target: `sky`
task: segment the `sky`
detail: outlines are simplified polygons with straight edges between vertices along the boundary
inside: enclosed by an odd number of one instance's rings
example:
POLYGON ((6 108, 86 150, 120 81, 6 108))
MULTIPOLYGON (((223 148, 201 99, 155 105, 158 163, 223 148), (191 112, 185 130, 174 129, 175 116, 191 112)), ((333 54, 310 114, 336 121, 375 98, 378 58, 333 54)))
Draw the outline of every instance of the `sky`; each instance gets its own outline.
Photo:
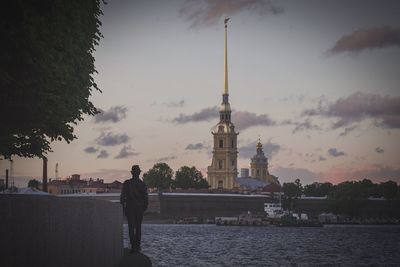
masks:
MULTIPOLYGON (((55 177, 55 164, 59 163, 59 177, 64 178, 76 173, 83 178, 101 178, 108 182, 129 178, 131 164, 139 164, 144 173, 158 162, 167 162, 174 171, 185 165, 197 167, 206 176, 207 166, 211 164, 212 140, 211 130, 218 121, 218 107, 222 100, 224 73, 224 18, 229 17, 228 37, 229 90, 233 122, 239 132, 238 139, 239 155, 238 168, 246 168, 256 151, 256 141, 260 138, 269 161, 269 172, 279 177, 280 182, 288 182, 300 178, 303 184, 328 181, 336 184, 346 180, 372 179, 375 183, 390 180, 400 183, 400 7, 400 1, 274 1, 252 0, 170 0, 136 1, 114 0, 103 6, 101 31, 104 37, 94 53, 97 72, 94 78, 102 92, 94 92, 91 101, 103 112, 94 117, 87 117, 75 127, 76 140, 69 144, 58 142, 52 143, 53 152, 48 154, 48 177, 55 177)), ((40 159, 14 158, 12 175, 18 186, 25 186, 28 179, 42 177, 42 163, 40 159)), ((10 167, 10 161, 0 160, 0 179, 10 167)))

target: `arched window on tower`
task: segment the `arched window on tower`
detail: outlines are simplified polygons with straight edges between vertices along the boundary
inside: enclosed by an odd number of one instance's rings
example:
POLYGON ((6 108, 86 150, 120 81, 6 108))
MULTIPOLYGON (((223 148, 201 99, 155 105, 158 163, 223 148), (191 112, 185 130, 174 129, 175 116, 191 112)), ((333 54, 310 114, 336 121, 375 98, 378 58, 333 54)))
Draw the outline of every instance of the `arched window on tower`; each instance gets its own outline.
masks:
POLYGON ((223 167, 223 162, 224 161, 220 160, 218 162, 219 169, 222 169, 223 167))
POLYGON ((232 140, 231 143, 231 147, 234 148, 235 147, 234 144, 234 140, 232 140))
POLYGON ((219 141, 219 148, 223 148, 223 141, 221 138, 219 141))

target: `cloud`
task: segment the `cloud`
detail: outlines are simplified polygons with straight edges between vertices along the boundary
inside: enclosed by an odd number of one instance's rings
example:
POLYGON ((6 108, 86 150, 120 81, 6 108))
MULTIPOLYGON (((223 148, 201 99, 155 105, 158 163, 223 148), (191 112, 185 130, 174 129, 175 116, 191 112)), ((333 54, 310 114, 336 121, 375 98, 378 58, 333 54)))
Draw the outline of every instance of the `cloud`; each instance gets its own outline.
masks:
POLYGON ((294 134, 300 131, 317 130, 321 130, 321 129, 318 125, 314 124, 313 125, 311 121, 308 117, 305 121, 301 122, 289 120, 285 120, 279 124, 282 125, 295 125, 295 127, 292 131, 293 135, 294 134))
POLYGON ((245 111, 237 111, 232 113, 232 120, 236 126, 237 130, 244 130, 251 127, 258 126, 273 126, 277 124, 274 120, 273 120, 266 114, 261 114, 259 115, 245 111))
POLYGON ((120 121, 126 117, 126 114, 128 110, 127 107, 123 106, 114 106, 116 107, 111 107, 110 109, 106 111, 99 109, 100 113, 96 115, 95 114, 94 121, 96 123, 100 123, 111 122, 115 123, 120 121))
POLYGON ((109 153, 105 150, 101 150, 98 156, 96 157, 99 158, 108 158, 109 157, 109 153))
POLYGON ((338 135, 341 136, 346 136, 351 132, 353 131, 358 127, 354 126, 349 126, 351 127, 346 127, 344 130, 344 132, 342 132, 338 135))
POLYGON ((298 122, 294 123, 296 126, 292 131, 293 134, 300 131, 313 130, 320 130, 321 128, 317 125, 312 124, 310 120, 308 119, 307 119, 303 122, 298 122))
POLYGON ((194 113, 190 115, 181 114, 177 117, 172 120, 174 122, 180 124, 185 124, 191 122, 196 122, 209 121, 211 120, 219 117, 218 109, 215 105, 215 107, 211 107, 203 109, 198 112, 194 113))
POLYGON ((304 110, 301 115, 304 116, 319 116, 329 118, 335 118, 336 120, 331 127, 333 129, 337 129, 343 127, 349 127, 348 131, 353 130, 350 126, 354 123, 367 119, 373 119, 375 126, 385 128, 400 128, 400 97, 383 96, 376 94, 358 92, 346 97, 340 98, 333 103, 319 104, 317 108, 304 110))
POLYGON ((128 165, 126 170, 112 169, 100 169, 94 172, 82 173, 81 174, 81 179, 98 178, 103 179, 106 181, 112 182, 113 181, 118 180, 122 182, 127 179, 131 178, 130 169, 130 165, 129 167, 128 165))
POLYGON ((379 164, 365 164, 367 165, 354 166, 345 168, 335 167, 322 174, 322 178, 327 181, 331 181, 333 183, 338 183, 349 180, 356 180, 369 179, 375 182, 384 182, 390 180, 396 181, 398 184, 400 181, 400 168, 391 167, 379 164))
POLYGON ((92 146, 88 146, 90 147, 87 147, 83 150, 87 153, 96 153, 98 150, 99 149, 92 146))
MULTIPOLYGON (((257 141, 256 143, 255 141, 238 148, 239 152, 239 157, 244 158, 250 159, 252 157, 256 154, 256 147, 257 141)), ((274 156, 280 151, 281 147, 279 144, 273 143, 270 141, 266 142, 268 143, 263 144, 263 150, 266 157, 270 159, 274 156)))
POLYGON ((300 179, 302 184, 308 184, 314 182, 318 180, 318 175, 315 173, 309 170, 302 168, 280 167, 275 167, 270 170, 270 173, 278 177, 282 185, 284 181, 285 182, 292 182, 296 179, 300 179))
POLYGON ((356 53, 366 49, 374 49, 383 48, 391 46, 400 46, 400 29, 387 26, 383 26, 381 27, 375 27, 367 29, 360 29, 354 32, 350 35, 346 35, 340 38, 336 43, 328 52, 332 54, 343 52, 347 52, 356 53))
POLYGON ((185 149, 186 150, 199 150, 207 148, 201 143, 197 143, 195 144, 188 144, 185 149))
POLYGON ((344 156, 347 154, 342 151, 340 151, 335 148, 330 148, 329 150, 328 148, 328 153, 329 155, 335 157, 344 156))
POLYGON ((191 23, 190 28, 199 28, 203 26, 209 26, 217 24, 221 19, 243 11, 248 11, 262 15, 268 15, 272 14, 275 15, 283 13, 284 9, 278 6, 274 5, 268 0, 193 0, 187 0, 180 10, 180 15, 187 21, 191 23))
POLYGON ((114 146, 126 143, 130 140, 130 137, 128 135, 124 134, 114 134, 111 132, 106 133, 102 132, 100 136, 96 139, 97 144, 103 146, 114 146))
MULTIPOLYGON (((273 120, 266 114, 262 114, 258 115, 257 114, 245 111, 234 111, 232 114, 232 120, 236 126, 237 130, 244 130, 251 127, 258 126, 273 126, 278 124, 273 120)), ((181 114, 177 117, 171 121, 179 124, 185 124, 191 122, 198 122, 209 121, 213 119, 219 119, 219 109, 215 106, 213 107, 205 108, 199 111, 189 115, 181 114)))
POLYGON ((181 101, 176 102, 172 101, 167 103, 164 103, 164 105, 171 108, 182 107, 185 105, 185 100, 183 99, 179 100, 181 101))
POLYGON ((114 158, 116 159, 120 159, 127 158, 131 156, 135 156, 140 154, 133 151, 135 150, 129 145, 125 145, 120 151, 118 155, 114 158))
POLYGON ((158 159, 157 158, 157 162, 164 162, 172 160, 177 159, 177 156, 173 155, 170 156, 162 157, 158 159))
POLYGON ((380 147, 376 147, 375 150, 375 152, 380 154, 384 153, 384 149, 380 147))

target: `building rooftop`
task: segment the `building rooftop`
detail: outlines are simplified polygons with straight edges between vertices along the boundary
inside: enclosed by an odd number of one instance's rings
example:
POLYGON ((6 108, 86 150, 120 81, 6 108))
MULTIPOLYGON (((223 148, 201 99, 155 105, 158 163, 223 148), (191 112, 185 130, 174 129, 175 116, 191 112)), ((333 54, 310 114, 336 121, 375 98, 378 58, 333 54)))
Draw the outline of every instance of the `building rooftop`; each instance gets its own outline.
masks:
POLYGON ((240 187, 244 187, 253 190, 260 188, 262 188, 270 184, 269 183, 264 181, 263 181, 250 177, 238 177, 237 179, 236 177, 236 182, 239 183, 240 187))

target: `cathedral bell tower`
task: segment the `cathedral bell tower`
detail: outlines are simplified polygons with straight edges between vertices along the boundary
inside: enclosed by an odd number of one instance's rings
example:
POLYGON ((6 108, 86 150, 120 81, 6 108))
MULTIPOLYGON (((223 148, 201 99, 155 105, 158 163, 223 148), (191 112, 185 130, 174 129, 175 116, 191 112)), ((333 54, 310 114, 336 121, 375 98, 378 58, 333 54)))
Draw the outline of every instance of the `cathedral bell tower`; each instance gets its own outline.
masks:
POLYGON ((256 147, 256 153, 251 160, 251 165, 250 163, 251 169, 251 175, 252 177, 260 180, 267 181, 267 177, 269 176, 268 167, 268 160, 266 156, 264 154, 262 145, 260 139, 259 139, 257 144, 256 147))
POLYGON ((251 169, 251 177, 255 179, 274 184, 279 184, 278 178, 275 176, 270 174, 268 170, 268 159, 264 154, 263 148, 260 138, 256 146, 256 153, 251 159, 250 167, 251 169))
POLYGON ((237 187, 235 180, 238 174, 237 167, 237 159, 238 155, 237 146, 237 137, 238 133, 235 132, 235 127, 231 120, 231 108, 229 103, 228 80, 227 46, 227 23, 230 19, 228 18, 224 20, 225 28, 225 43, 224 66, 224 91, 222 95, 222 102, 219 109, 220 117, 220 121, 214 128, 212 131, 213 139, 213 156, 211 166, 208 166, 207 178, 208 182, 212 189, 232 189, 237 187))

